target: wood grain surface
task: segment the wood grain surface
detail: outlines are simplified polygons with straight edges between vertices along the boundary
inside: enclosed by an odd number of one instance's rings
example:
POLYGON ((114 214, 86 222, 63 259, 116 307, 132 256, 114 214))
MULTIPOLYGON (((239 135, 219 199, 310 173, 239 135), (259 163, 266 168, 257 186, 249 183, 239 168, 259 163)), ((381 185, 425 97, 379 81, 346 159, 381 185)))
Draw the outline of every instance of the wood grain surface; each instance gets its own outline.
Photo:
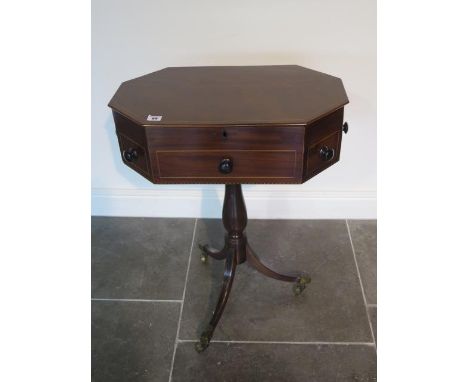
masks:
POLYGON ((123 162, 153 183, 302 183, 339 161, 340 155, 344 107, 348 100, 340 79, 329 75, 295 65, 280 66, 251 66, 167 68, 123 83, 109 103, 112 109, 123 162), (229 159, 232 168, 227 174, 220 171, 220 164, 225 159, 229 159), (162 117, 160 121, 147 121, 147 115, 157 115, 162 117), (128 152, 134 153, 135 157, 129 160, 128 152))

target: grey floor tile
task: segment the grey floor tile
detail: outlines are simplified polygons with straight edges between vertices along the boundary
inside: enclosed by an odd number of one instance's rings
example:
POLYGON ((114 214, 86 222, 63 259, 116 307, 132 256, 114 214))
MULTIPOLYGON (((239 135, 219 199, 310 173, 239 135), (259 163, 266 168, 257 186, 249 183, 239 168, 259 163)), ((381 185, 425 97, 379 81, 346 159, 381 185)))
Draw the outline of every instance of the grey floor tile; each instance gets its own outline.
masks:
POLYGON ((348 222, 357 260, 366 298, 368 304, 377 304, 377 294, 376 290, 377 278, 377 251, 376 247, 377 235, 377 224, 376 220, 349 220, 348 222))
POLYGON ((369 314, 373 331, 374 336, 376 343, 377 341, 377 307, 368 307, 369 314))
POLYGON ((278 381, 337 382, 369 382, 376 381, 376 358, 374 346, 348 345, 315 345, 241 344, 212 343, 204 353, 198 354, 194 352, 193 343, 180 343, 177 348, 172 380, 176 382, 214 381, 236 382, 253 381, 278 381))
POLYGON ((92 298, 142 299, 181 299, 183 292, 195 221, 194 219, 176 219, 109 217, 92 217, 92 298))
POLYGON ((170 371, 180 308, 181 303, 128 302, 114 301, 92 301, 92 382, 143 381, 167 381, 170 371))
MULTIPOLYGON (((245 263, 238 267, 228 303, 213 339, 232 340, 299 341, 345 341, 372 342, 370 330, 345 221, 250 220, 247 229, 249 241, 259 256, 266 264, 279 271, 293 270, 308 271, 313 279, 301 296, 294 297, 291 284, 267 278, 252 269, 245 263)), ((223 262, 210 259, 206 266, 199 261, 199 250, 194 247, 186 293, 180 332, 180 339, 196 339, 204 329, 216 304, 223 274, 223 262)), ((208 243, 217 247, 222 246, 224 233, 220 220, 198 220, 195 242, 208 243)))

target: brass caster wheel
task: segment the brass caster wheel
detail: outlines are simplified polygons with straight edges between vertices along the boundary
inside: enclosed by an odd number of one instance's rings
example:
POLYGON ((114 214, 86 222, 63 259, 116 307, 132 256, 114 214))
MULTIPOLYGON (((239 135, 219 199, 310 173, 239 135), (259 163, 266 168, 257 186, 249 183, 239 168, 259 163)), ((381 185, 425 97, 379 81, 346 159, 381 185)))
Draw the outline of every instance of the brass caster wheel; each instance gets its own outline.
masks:
POLYGON ((195 345, 195 350, 199 353, 203 352, 209 345, 213 331, 210 326, 210 328, 209 329, 202 333, 202 334, 199 341, 195 345))
POLYGON ((296 296, 300 295, 306 287, 306 283, 307 284, 311 282, 311 278, 307 275, 303 275, 305 276, 301 276, 296 282, 293 287, 293 291, 296 296))
POLYGON ((202 252, 200 256, 200 259, 203 264, 206 264, 208 260, 208 255, 206 254, 206 250, 204 245, 198 244, 199 248, 202 252))
POLYGON ((209 342, 206 342, 201 339, 200 340, 199 342, 195 344, 195 350, 199 353, 203 352, 209 345, 209 342))
POLYGON ((295 284, 293 287, 293 291, 295 296, 296 296, 300 295, 305 288, 305 285, 303 285, 295 284))

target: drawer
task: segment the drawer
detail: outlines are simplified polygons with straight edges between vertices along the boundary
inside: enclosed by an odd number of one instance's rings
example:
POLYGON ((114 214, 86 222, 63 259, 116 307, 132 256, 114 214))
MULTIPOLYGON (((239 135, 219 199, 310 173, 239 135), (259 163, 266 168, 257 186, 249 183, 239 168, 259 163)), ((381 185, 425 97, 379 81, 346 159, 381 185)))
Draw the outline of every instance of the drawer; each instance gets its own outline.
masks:
POLYGON ((224 178, 228 179, 237 178, 294 178, 296 170, 296 150, 232 150, 228 151, 224 150, 184 150, 182 151, 159 151, 155 153, 159 174, 159 178, 163 179, 172 178, 186 178, 197 179, 216 178, 222 180, 224 178), (221 164, 225 166, 220 170, 221 164))
POLYGON ((134 140, 124 135, 125 134, 117 133, 119 143, 121 156, 124 163, 130 167, 145 175, 146 177, 150 177, 149 162, 147 153, 145 148, 134 140))
POLYGON ((165 150, 200 149, 227 150, 260 150, 299 149, 303 146, 304 126, 278 127, 227 126, 225 127, 149 127, 147 130, 147 139, 150 150, 159 150, 162 148, 165 150))
POLYGON ((339 132, 342 130, 343 120, 343 115, 344 109, 342 108, 319 120, 313 123, 307 127, 306 144, 309 145, 319 141, 326 137, 330 136, 331 134, 339 132))
POLYGON ((145 132, 143 128, 132 121, 126 118, 117 112, 113 111, 113 117, 116 128, 117 134, 120 134, 137 142, 146 147, 146 139, 145 132))
POLYGON ((309 146, 307 153, 307 158, 306 177, 308 178, 320 172, 335 163, 339 160, 341 141, 341 132, 338 132, 327 137, 309 146))

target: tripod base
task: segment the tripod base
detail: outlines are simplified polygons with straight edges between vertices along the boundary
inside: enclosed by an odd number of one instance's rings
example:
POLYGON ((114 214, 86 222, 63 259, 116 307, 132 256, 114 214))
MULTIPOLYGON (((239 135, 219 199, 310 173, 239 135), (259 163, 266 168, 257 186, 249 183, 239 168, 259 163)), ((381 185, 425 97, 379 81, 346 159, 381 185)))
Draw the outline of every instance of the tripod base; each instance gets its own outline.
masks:
POLYGON ((206 329, 202 334, 198 343, 196 343, 196 350, 200 352, 204 351, 209 345, 215 329, 221 317, 228 299, 230 291, 232 286, 237 265, 246 262, 259 272, 268 277, 282 281, 294 283, 293 288, 294 295, 300 295, 311 280, 307 274, 300 273, 285 275, 277 272, 264 265, 252 249, 248 243, 244 231, 247 224, 247 214, 244 200, 243 198, 241 185, 235 184, 233 185, 226 185, 224 202, 223 207, 223 223, 227 233, 225 240, 225 247, 221 250, 217 250, 212 248, 207 245, 199 245, 201 252, 201 261, 207 263, 209 257, 219 260, 225 260, 224 278, 222 287, 214 313, 211 320, 206 329))

